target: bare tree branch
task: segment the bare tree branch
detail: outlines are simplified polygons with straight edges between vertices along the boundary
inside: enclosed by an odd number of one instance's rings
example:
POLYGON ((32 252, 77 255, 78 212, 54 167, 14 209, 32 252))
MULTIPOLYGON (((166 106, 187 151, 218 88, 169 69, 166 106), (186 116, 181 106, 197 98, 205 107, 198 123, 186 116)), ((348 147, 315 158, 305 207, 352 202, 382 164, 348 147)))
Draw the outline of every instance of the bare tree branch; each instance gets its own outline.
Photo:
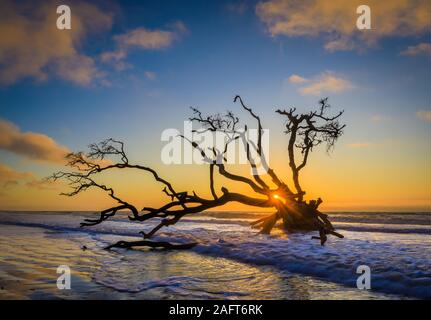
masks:
POLYGON ((299 172, 306 166, 310 153, 314 148, 323 143, 326 143, 328 153, 334 146, 336 141, 343 133, 345 126, 340 124, 338 120, 342 115, 343 111, 334 116, 328 116, 327 113, 330 108, 327 97, 319 101, 319 107, 317 111, 313 111, 307 114, 296 114, 296 108, 291 108, 287 111, 278 109, 276 112, 287 117, 286 128, 285 132, 289 137, 288 147, 289 163, 292 173, 292 177, 297 193, 303 195, 298 198, 301 202, 305 193, 300 185, 299 176, 299 172), (296 162, 295 153, 296 148, 302 153, 302 159, 299 164, 296 162))
MULTIPOLYGON (((159 223, 147 232, 141 232, 144 238, 151 238, 161 229, 177 223, 184 216, 219 207, 231 202, 263 208, 275 208, 276 212, 253 223, 254 227, 260 227, 262 233, 269 233, 281 218, 286 229, 317 230, 322 244, 326 241, 326 235, 330 234, 341 237, 334 229, 327 216, 317 210, 322 200, 303 201, 304 193, 299 181, 299 172, 306 166, 312 149, 323 143, 327 144, 327 151, 331 150, 346 126, 338 123, 343 111, 334 116, 326 115, 330 107, 326 98, 320 101, 319 110, 299 115, 294 107, 287 110, 277 110, 276 112, 287 117, 286 132, 289 136, 288 148, 289 164, 292 174, 292 181, 297 193, 292 192, 288 185, 279 178, 267 162, 262 147, 262 136, 264 132, 260 117, 249 107, 244 102, 240 96, 235 96, 234 102, 239 101, 242 108, 256 120, 258 129, 257 143, 247 138, 247 124, 243 129, 239 128, 239 118, 229 111, 225 114, 218 114, 205 116, 196 108, 191 108, 192 112, 191 121, 201 126, 197 129, 192 132, 198 136, 207 132, 222 132, 225 136, 224 145, 220 150, 215 147, 205 149, 197 142, 184 136, 179 136, 185 141, 191 143, 192 147, 199 152, 203 160, 209 167, 209 187, 212 197, 206 198, 197 195, 194 191, 190 194, 186 191, 178 192, 169 181, 163 178, 153 169, 149 167, 130 163, 123 142, 112 138, 89 145, 89 153, 78 152, 67 155, 67 165, 75 171, 68 172, 60 171, 49 177, 53 180, 63 179, 67 181, 72 190, 62 195, 74 196, 90 189, 96 189, 104 192, 118 204, 102 211, 98 219, 85 219, 80 226, 94 226, 108 220, 119 212, 125 210, 130 211, 129 220, 143 222, 152 219, 160 219, 159 223), (120 198, 112 188, 96 181, 100 173, 114 170, 138 170, 150 173, 156 182, 163 184, 162 192, 171 200, 159 208, 145 207, 140 211, 134 205, 120 198), (240 140, 244 146, 248 162, 252 170, 251 178, 230 172, 226 169, 228 145, 240 140), (215 184, 216 173, 232 182, 239 182, 249 186, 254 195, 248 195, 231 192, 225 187, 220 188, 221 194, 217 194, 215 184), (255 150, 260 161, 264 165, 273 184, 272 189, 257 172, 257 165, 250 150, 255 150), (295 150, 299 150, 302 155, 301 161, 297 163, 295 157, 295 150)), ((136 246, 145 246, 177 249, 191 247, 196 244, 176 245, 159 242, 145 241, 129 242, 121 241, 108 247, 130 248, 136 246)))

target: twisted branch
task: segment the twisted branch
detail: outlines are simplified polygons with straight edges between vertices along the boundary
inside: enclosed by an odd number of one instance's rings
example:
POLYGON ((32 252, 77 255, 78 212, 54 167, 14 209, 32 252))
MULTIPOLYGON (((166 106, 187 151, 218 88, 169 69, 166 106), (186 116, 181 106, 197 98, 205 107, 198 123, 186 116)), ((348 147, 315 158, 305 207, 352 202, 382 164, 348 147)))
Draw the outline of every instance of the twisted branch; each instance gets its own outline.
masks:
MULTIPOLYGON (((262 147, 263 128, 260 117, 249 107, 244 102, 240 96, 235 96, 234 100, 256 120, 258 128, 257 143, 246 138, 247 126, 242 130, 238 128, 239 118, 229 111, 225 114, 220 114, 205 116, 196 108, 192 108, 192 116, 190 120, 201 127, 192 131, 197 136, 208 131, 215 132, 222 132, 227 138, 222 149, 210 148, 206 150, 192 139, 180 136, 201 154, 203 161, 209 165, 209 186, 211 198, 201 197, 193 191, 191 195, 187 191, 177 192, 169 181, 163 178, 153 169, 149 167, 131 163, 125 151, 123 142, 112 138, 89 145, 89 153, 79 152, 67 154, 67 165, 75 170, 71 172, 59 171, 49 178, 53 180, 65 179, 71 188, 70 192, 61 194, 68 196, 74 196, 89 189, 97 189, 103 191, 118 204, 102 211, 98 219, 86 219, 81 223, 82 227, 97 225, 111 218, 121 211, 125 210, 129 211, 129 220, 143 222, 152 219, 160 219, 159 223, 148 232, 140 231, 144 239, 151 238, 162 228, 175 224, 187 215, 222 206, 230 202, 234 202, 257 207, 278 209, 275 213, 254 223, 254 225, 262 228, 261 232, 269 233, 279 219, 291 227, 296 227, 301 218, 314 230, 318 230, 323 244, 327 234, 342 236, 335 232, 326 215, 319 212, 317 208, 321 201, 312 200, 308 203, 303 201, 304 192, 299 183, 299 171, 306 166, 311 151, 321 143, 326 143, 328 151, 333 147, 345 126, 337 122, 342 112, 332 117, 325 114, 330 107, 326 99, 321 99, 319 110, 305 114, 297 114, 295 107, 287 111, 276 110, 277 113, 287 116, 286 133, 290 135, 288 144, 289 164, 292 171, 292 179, 297 193, 292 192, 288 185, 281 180, 267 162, 262 147), (144 171, 150 173, 156 182, 163 184, 162 192, 171 200, 159 208, 145 207, 141 210, 117 196, 112 188, 97 182, 96 178, 100 173, 126 169, 144 171), (252 170, 252 178, 230 172, 226 168, 226 156, 229 144, 238 140, 242 141, 246 152, 248 162, 252 170), (253 196, 230 192, 225 186, 220 188, 221 194, 216 193, 215 178, 216 173, 229 180, 245 184, 256 194, 253 196), (250 152, 255 150, 273 183, 273 188, 257 173, 255 160, 250 152), (295 160, 294 148, 301 150, 303 158, 298 165, 295 160)), ((177 245, 143 240, 135 242, 121 241, 108 247, 128 248, 138 246, 162 247, 169 249, 189 248, 195 244, 177 245)))

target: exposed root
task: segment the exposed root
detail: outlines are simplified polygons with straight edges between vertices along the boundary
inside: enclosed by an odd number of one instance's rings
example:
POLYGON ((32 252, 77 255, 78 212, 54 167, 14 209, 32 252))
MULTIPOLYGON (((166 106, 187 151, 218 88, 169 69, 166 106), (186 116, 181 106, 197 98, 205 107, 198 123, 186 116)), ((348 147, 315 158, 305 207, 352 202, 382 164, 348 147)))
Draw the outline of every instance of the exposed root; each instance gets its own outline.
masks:
POLYGON ((303 202, 298 205, 292 205, 287 206, 284 204, 279 204, 277 212, 265 217, 250 223, 253 228, 259 228, 261 229, 260 233, 265 234, 269 234, 280 218, 283 222, 284 229, 291 232, 300 231, 304 232, 313 231, 318 231, 320 236, 312 236, 311 239, 321 240, 320 241, 323 246, 327 240, 327 235, 333 235, 339 238, 343 238, 345 237, 336 231, 326 215, 317 210, 316 202, 311 201, 309 204, 303 202))

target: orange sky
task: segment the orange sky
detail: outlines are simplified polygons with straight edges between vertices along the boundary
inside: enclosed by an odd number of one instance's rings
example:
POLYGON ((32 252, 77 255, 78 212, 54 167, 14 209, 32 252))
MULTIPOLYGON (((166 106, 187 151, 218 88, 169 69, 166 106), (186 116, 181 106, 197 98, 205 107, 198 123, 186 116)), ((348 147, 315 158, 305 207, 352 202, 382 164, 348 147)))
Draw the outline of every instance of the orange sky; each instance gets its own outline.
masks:
MULTIPOLYGON (((206 114, 231 110, 249 123, 249 129, 257 126, 231 101, 237 93, 261 116, 264 129, 269 129, 270 165, 292 188, 287 156, 287 139, 283 133, 285 120, 274 112, 278 108, 297 107, 299 112, 309 112, 321 97, 329 96, 335 111, 345 110, 342 120, 347 126, 333 151, 328 155, 322 146, 313 152, 301 180, 307 199, 321 197, 324 201, 321 208, 328 211, 431 211, 431 92, 428 87, 431 80, 431 1, 369 1, 372 15, 372 29, 362 33, 356 26, 356 7, 362 1, 321 1, 261 0, 240 6, 235 0, 215 1, 202 6, 199 1, 191 3, 192 11, 176 2, 164 7, 154 1, 130 7, 114 1, 96 4, 82 0, 71 5, 73 17, 72 30, 58 30, 54 24, 57 18, 54 1, 45 1, 42 6, 4 0, 0 5, 0 210, 101 210, 114 203, 102 192, 90 191, 73 198, 58 196, 68 187, 61 183, 47 183, 41 179, 63 168, 63 156, 70 151, 84 150, 88 144, 112 137, 125 141, 131 161, 153 167, 179 190, 195 191, 202 195, 209 195, 207 167, 195 165, 165 165, 161 162, 162 132, 169 128, 182 128, 190 113, 189 106, 199 107, 206 114)), ((120 194, 138 207, 160 205, 169 200, 148 174, 134 172, 114 172, 103 181, 113 185, 120 194)), ((224 181, 216 175, 217 190, 222 186, 245 193, 249 192, 248 186, 224 181)), ((251 210, 237 204, 227 204, 222 210, 251 210)), ((232 169, 248 175, 248 166, 238 165, 232 169)))

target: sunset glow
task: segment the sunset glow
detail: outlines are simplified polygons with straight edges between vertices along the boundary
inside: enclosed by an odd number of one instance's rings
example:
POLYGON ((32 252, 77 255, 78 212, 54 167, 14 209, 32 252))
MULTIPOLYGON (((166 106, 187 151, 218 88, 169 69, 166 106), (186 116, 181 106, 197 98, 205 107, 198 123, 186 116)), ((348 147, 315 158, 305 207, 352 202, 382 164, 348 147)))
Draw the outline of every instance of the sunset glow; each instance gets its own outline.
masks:
MULTIPOLYGON (((313 309, 319 318, 338 308, 312 308, 285 300, 431 300, 431 0, 189 0, 185 1, 127 0, 0 0, 0 300, 81 300, 86 303, 101 300, 141 300, 138 304, 99 303, 92 310, 97 318, 104 318, 103 312, 142 317, 152 314, 171 319, 272 319, 291 316, 296 305, 301 315, 313 309)), ((32 311, 41 305, 41 317, 61 315, 71 309, 81 318, 85 309, 58 304, 59 313, 38 302, 31 304, 32 311)), ((10 303, 12 313, 26 309, 10 303)))
MULTIPOLYGON (((304 112, 313 109, 321 97, 329 96, 334 110, 344 110, 345 132, 333 150, 327 153, 323 147, 316 148, 301 175, 307 190, 306 199, 323 197, 322 209, 330 211, 389 211, 431 211, 430 123, 429 60, 427 38, 418 38, 431 28, 426 19, 416 19, 416 12, 429 12, 429 5, 422 1, 417 9, 408 8, 404 1, 394 1, 391 13, 386 13, 383 2, 373 1, 375 32, 359 37, 355 30, 356 13, 347 2, 335 1, 324 10, 342 24, 333 28, 340 38, 334 39, 324 31, 333 23, 315 17, 321 8, 318 2, 299 12, 294 4, 282 5, 276 0, 238 6, 225 1, 208 4, 208 9, 198 5, 199 15, 193 16, 183 7, 158 16, 150 12, 165 12, 157 3, 148 3, 133 12, 127 5, 112 7, 80 2, 73 8, 74 26, 70 31, 55 29, 56 14, 48 1, 32 10, 26 22, 21 14, 23 9, 18 3, 4 2, 1 11, 9 13, 0 23, 0 57, 8 57, 0 80, 0 185, 1 208, 7 210, 97 210, 112 202, 100 191, 91 191, 74 199, 57 196, 68 187, 61 183, 51 184, 42 179, 63 167, 65 154, 72 151, 85 150, 88 144, 110 137, 123 140, 133 162, 152 166, 164 177, 174 176, 176 188, 209 194, 206 170, 199 165, 164 164, 160 159, 165 142, 161 140, 162 133, 169 128, 181 131, 189 115, 189 106, 199 107, 204 113, 231 111, 239 113, 238 105, 232 103, 233 96, 240 93, 262 119, 263 129, 269 129, 270 164, 286 180, 290 179, 283 120, 275 114, 275 109, 293 106, 304 112), (401 12, 411 12, 405 16, 411 31, 402 38, 397 35, 398 24, 391 17, 401 12), (305 25, 294 19, 288 25, 281 22, 290 11, 298 13, 305 25), (36 17, 46 17, 42 24, 36 17), (128 20, 118 20, 123 14, 128 20)), ((163 204, 159 185, 144 174, 130 171, 110 174, 109 181, 136 206, 163 204)), ((248 187, 240 183, 227 182, 227 188, 247 193, 248 187)), ((242 204, 230 203, 221 210, 248 210, 242 204)), ((245 164, 232 166, 232 170, 241 174, 249 170, 245 164)), ((220 187, 225 181, 221 179, 215 182, 220 187)))

